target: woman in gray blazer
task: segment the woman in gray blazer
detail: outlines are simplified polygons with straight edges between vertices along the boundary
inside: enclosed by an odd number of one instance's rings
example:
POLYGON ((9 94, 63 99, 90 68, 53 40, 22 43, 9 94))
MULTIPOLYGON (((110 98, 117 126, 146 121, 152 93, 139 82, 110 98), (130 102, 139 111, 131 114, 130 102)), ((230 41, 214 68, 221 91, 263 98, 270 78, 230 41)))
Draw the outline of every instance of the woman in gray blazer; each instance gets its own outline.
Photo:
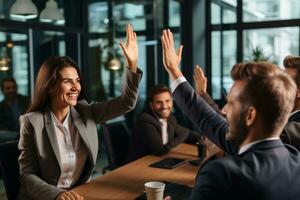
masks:
POLYGON ((67 57, 52 57, 46 60, 40 69, 37 77, 34 96, 32 104, 28 112, 20 117, 20 136, 19 147, 21 154, 19 158, 21 187, 19 194, 19 199, 76 200, 84 199, 78 193, 68 191, 71 189, 90 180, 91 173, 95 165, 98 149, 98 139, 96 125, 97 124, 121 115, 133 109, 135 106, 138 95, 138 86, 141 76, 141 72, 137 67, 138 50, 137 45, 137 37, 131 26, 127 25, 126 29, 127 37, 126 45, 120 44, 127 62, 127 66, 121 96, 103 102, 88 104, 85 99, 82 77, 81 73, 76 63, 67 57))

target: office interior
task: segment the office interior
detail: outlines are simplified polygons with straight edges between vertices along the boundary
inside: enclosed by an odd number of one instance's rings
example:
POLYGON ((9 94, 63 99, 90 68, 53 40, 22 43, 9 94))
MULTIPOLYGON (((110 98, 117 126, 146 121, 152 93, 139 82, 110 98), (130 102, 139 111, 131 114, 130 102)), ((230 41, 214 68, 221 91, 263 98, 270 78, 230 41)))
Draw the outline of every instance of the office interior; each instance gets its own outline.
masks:
MULTIPOLYGON (((184 44, 181 66, 184 75, 189 82, 193 84, 193 69, 196 64, 200 65, 204 70, 208 80, 208 92, 221 107, 226 100, 226 95, 233 82, 230 77, 230 70, 235 63, 245 61, 268 61, 281 66, 284 57, 288 55, 300 55, 300 9, 294 9, 300 7, 300 0, 30 0, 25 1, 34 4, 37 12, 23 17, 12 16, 12 6, 19 0, 0 0, 0 80, 7 76, 16 78, 19 93, 31 97, 34 92, 34 85, 38 70, 45 59, 54 55, 71 57, 78 63, 84 75, 84 79, 88 101, 102 101, 120 95, 125 64, 119 44, 125 41, 126 36, 125 29, 126 24, 131 24, 138 35, 139 59, 138 67, 144 72, 140 85, 139 99, 136 108, 122 118, 130 129, 138 115, 144 108, 147 98, 147 93, 152 86, 159 83, 170 85, 170 80, 163 66, 160 37, 163 29, 168 28, 174 33, 176 47, 184 44), (49 4, 57 6, 56 16, 47 17, 43 12, 49 4)), ((192 126, 179 111, 175 109, 180 122, 187 126, 192 126)), ((4 94, 0 93, 0 101, 4 94)))

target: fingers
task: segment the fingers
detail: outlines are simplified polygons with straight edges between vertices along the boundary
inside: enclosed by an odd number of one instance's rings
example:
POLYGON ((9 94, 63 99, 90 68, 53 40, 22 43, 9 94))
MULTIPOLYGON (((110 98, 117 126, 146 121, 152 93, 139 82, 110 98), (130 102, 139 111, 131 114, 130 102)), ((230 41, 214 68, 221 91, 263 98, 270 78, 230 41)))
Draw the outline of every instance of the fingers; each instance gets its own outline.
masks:
POLYGON ((171 200, 171 196, 168 196, 163 199, 164 200, 171 200))
POLYGON ((83 197, 81 196, 77 193, 73 191, 70 191, 71 196, 75 199, 73 200, 83 200, 83 197))
POLYGON ((199 65, 196 65, 194 69, 194 74, 197 80, 198 79, 205 79, 206 78, 202 69, 199 65))
POLYGON ((126 44, 128 44, 130 40, 130 35, 129 31, 130 27, 129 29, 130 25, 128 23, 126 26, 126 44))
POLYGON ((166 30, 163 30, 162 37, 161 36, 162 40, 163 46, 165 49, 168 48, 169 48, 169 43, 168 42, 166 30))
POLYGON ((173 33, 169 30, 171 29, 167 29, 167 34, 170 44, 171 47, 174 47, 174 42, 173 33))
POLYGON ((178 50, 177 55, 181 61, 182 53, 183 45, 180 45, 179 49, 178 50))
POLYGON ((124 55, 126 55, 126 49, 123 43, 119 43, 120 46, 122 50, 124 55))
POLYGON ((170 40, 168 35, 168 31, 166 30, 163 31, 163 36, 166 43, 165 43, 167 48, 170 48, 171 47, 170 40))
POLYGON ((127 24, 126 27, 126 39, 127 37, 126 45, 127 45, 131 42, 137 41, 137 36, 135 32, 133 30, 132 26, 129 24, 127 24))

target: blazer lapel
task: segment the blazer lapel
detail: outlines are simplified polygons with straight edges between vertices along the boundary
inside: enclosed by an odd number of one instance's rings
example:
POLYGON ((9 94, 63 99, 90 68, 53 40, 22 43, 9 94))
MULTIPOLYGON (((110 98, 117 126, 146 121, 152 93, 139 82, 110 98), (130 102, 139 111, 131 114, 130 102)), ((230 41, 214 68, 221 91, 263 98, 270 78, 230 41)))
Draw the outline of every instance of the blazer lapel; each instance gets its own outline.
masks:
POLYGON ((56 157, 60 167, 61 169, 61 159, 60 155, 58 142, 56 136, 55 128, 51 114, 49 110, 48 110, 44 112, 45 125, 46 131, 48 135, 49 140, 56 157))
POLYGON ((73 107, 71 107, 71 114, 73 118, 75 127, 78 129, 78 133, 79 133, 82 139, 88 150, 90 158, 93 160, 94 160, 92 154, 89 139, 88 141, 87 131, 86 127, 81 118, 79 114, 75 108, 73 107))

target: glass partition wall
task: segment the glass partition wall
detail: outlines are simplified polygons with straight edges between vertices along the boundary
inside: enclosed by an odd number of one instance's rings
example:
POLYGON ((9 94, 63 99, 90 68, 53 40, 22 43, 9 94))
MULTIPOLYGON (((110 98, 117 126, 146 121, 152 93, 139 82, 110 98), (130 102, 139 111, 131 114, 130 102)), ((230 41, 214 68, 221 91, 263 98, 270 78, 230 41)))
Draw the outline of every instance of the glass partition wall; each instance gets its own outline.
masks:
POLYGON ((211 71, 211 92, 214 99, 220 99, 224 100, 226 94, 232 83, 230 76, 230 71, 234 63, 245 61, 269 61, 281 66, 284 57, 288 55, 299 55, 300 48, 299 41, 300 35, 299 31, 300 17, 300 12, 298 8, 300 2, 296 0, 206 0, 206 6, 207 16, 209 16, 207 23, 208 33, 207 37, 210 42, 207 49, 208 57, 207 66, 211 71))
POLYGON ((127 116, 129 127, 136 115, 140 113, 144 108, 147 96, 147 92, 149 88, 158 83, 162 83, 169 84, 168 76, 163 68, 160 40, 161 32, 163 28, 171 28, 175 34, 176 44, 179 44, 181 39, 180 28, 181 5, 179 1, 171 0, 164 0, 124 1, 103 1, 95 0, 88 3, 88 42, 88 57, 90 70, 89 75, 90 82, 92 82, 90 89, 90 95, 92 99, 97 101, 111 98, 120 95, 121 91, 125 62, 119 44, 121 42, 126 42, 126 34, 125 30, 126 24, 131 24, 138 37, 139 59, 138 67, 143 71, 143 77, 140 84, 140 89, 138 102, 136 108, 133 113, 129 114, 133 116, 127 116))

